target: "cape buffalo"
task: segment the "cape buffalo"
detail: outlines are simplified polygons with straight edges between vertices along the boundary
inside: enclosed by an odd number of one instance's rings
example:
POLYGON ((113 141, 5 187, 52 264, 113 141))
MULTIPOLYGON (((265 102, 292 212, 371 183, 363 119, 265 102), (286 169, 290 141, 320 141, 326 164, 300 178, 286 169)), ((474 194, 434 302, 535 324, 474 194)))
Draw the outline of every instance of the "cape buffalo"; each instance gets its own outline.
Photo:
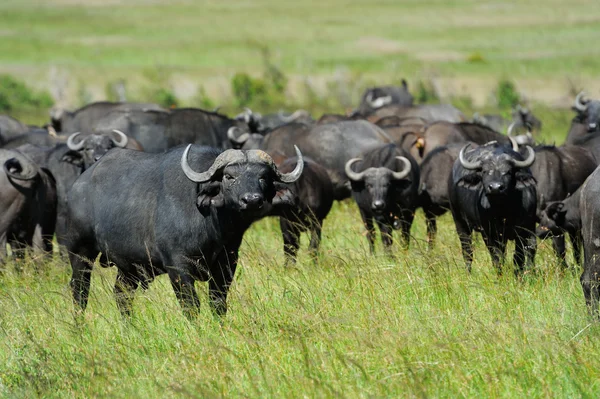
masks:
POLYGON ((218 316, 227 313, 226 297, 236 269, 239 249, 243 235, 252 222, 265 215, 265 210, 282 202, 290 201, 292 197, 288 188, 280 183, 294 183, 301 175, 304 163, 300 151, 296 148, 298 163, 293 171, 286 174, 279 171, 268 154, 259 150, 244 151, 231 149, 223 152, 213 148, 188 145, 185 149, 180 147, 161 154, 155 154, 126 150, 109 152, 84 173, 73 185, 68 197, 68 248, 72 271, 71 285, 75 303, 81 312, 87 304, 93 260, 101 253, 100 262, 104 265, 115 264, 118 270, 115 292, 118 307, 123 315, 129 315, 135 291, 140 284, 145 289, 155 276, 168 273, 175 293, 187 316, 191 316, 200 305, 194 286, 195 280, 208 281, 212 308, 218 316))
POLYGON ((595 317, 599 317, 598 306, 600 298, 600 229, 598 229, 598 222, 600 219, 600 168, 597 168, 589 177, 582 187, 579 206, 580 210, 584 251, 584 270, 580 279, 586 302, 590 310, 595 317))
POLYGON ((449 180, 450 205, 467 269, 470 273, 473 254, 471 235, 474 230, 480 231, 497 271, 501 273, 501 264, 504 260, 506 245, 508 240, 515 240, 514 262, 516 267, 515 273, 522 272, 525 262, 533 265, 536 249, 535 225, 536 219, 536 190, 535 181, 529 169, 535 160, 535 151, 527 145, 527 157, 524 161, 522 156, 509 147, 493 142, 479 147, 467 153, 468 144, 460 151, 458 159, 454 164, 449 180))
POLYGON ((395 225, 400 227, 404 246, 409 247, 410 232, 417 204, 418 193, 419 173, 418 165, 410 155, 394 144, 388 144, 365 153, 359 158, 353 158, 346 163, 345 171, 351 183, 353 196, 359 208, 363 222, 367 230, 367 237, 371 251, 373 254, 375 237, 374 220, 380 229, 383 244, 387 252, 391 249, 392 241, 392 229, 395 225), (352 166, 360 162, 357 169, 352 166))
POLYGON ((392 86, 387 86, 368 88, 361 97, 360 105, 355 112, 364 115, 384 106, 392 104, 408 107, 413 106, 413 95, 409 92, 407 82, 403 79, 400 87, 392 86))
POLYGON ((0 177, 0 263, 3 263, 7 253, 6 245, 10 243, 13 253, 27 246, 33 246, 35 250, 50 252, 52 248, 52 237, 54 232, 56 213, 56 197, 55 182, 47 170, 41 168, 31 159, 19 151, 0 149, 0 162, 3 166, 0 177))
POLYGON ((122 131, 114 130, 115 135, 111 136, 99 134, 92 134, 81 137, 80 133, 74 133, 69 136, 67 140, 67 147, 71 150, 68 154, 70 163, 82 163, 84 169, 88 168, 101 157, 113 148, 128 148, 138 150, 142 150, 137 141, 134 145, 134 140, 130 140, 122 131))
POLYGON ((390 137, 380 128, 364 120, 345 121, 315 126, 301 130, 272 132, 265 137, 262 149, 274 157, 281 157, 286 158, 294 156, 292 146, 297 145, 303 152, 307 156, 326 169, 334 188, 334 199, 339 200, 347 198, 351 193, 348 179, 344 171, 346 162, 350 159, 358 156, 364 152, 392 141, 390 137))
POLYGON ((24 124, 13 118, 7 115, 0 115, 0 146, 4 145, 7 141, 14 137, 27 132, 31 129, 24 124))
POLYGON ((94 132, 108 134, 116 129, 123 132, 140 143, 146 152, 161 152, 178 145, 191 143, 199 145, 204 145, 222 148, 230 148, 229 140, 227 133, 230 127, 237 126, 244 132, 255 133, 256 129, 250 129, 246 122, 228 118, 227 116, 212 112, 194 108, 180 108, 167 111, 149 111, 137 110, 112 112, 108 114, 94 126, 94 132))
MULTIPOLYGON (((284 253, 286 257, 286 264, 295 263, 300 241, 299 242, 300 232, 310 231, 311 236, 309 248, 312 258, 316 260, 321 239, 322 225, 332 206, 333 200, 333 187, 325 169, 312 160, 304 158, 304 168, 301 177, 295 182, 289 185, 292 192, 296 197, 296 205, 283 205, 274 210, 271 215, 280 215, 280 226, 283 238, 284 248, 284 253)), ((298 163, 298 159, 295 157, 284 160, 277 168, 283 173, 290 173, 298 163)))
POLYGON ((53 108, 50 112, 51 123, 56 132, 65 134, 79 132, 90 133, 90 129, 99 121, 109 113, 115 111, 148 110, 162 110, 163 108, 155 104, 146 103, 110 102, 102 101, 88 104, 72 112, 61 108, 53 108))
POLYGON ((402 118, 411 117, 421 117, 429 122, 444 121, 455 123, 462 122, 467 120, 464 114, 459 110, 453 106, 448 104, 427 104, 407 107, 393 104, 379 108, 368 114, 362 114, 367 120, 375 122, 380 118, 394 115, 402 118))
POLYGON ((500 115, 490 114, 479 115, 478 113, 474 113, 472 122, 488 127, 498 132, 502 132, 512 125, 515 132, 519 131, 521 129, 525 129, 528 131, 537 131, 541 130, 542 124, 540 120, 532 114, 532 112, 527 108, 517 105, 515 109, 512 110, 512 120, 507 120, 500 115))
POLYGON ((539 238, 544 239, 550 236, 561 236, 568 233, 572 243, 575 262, 579 264, 581 260, 583 241, 581 233, 581 215, 579 206, 581 193, 581 187, 571 195, 562 201, 552 201, 543 205, 539 216, 539 223, 536 234, 539 238))
MULTIPOLYGON (((584 148, 577 146, 565 145, 560 147, 550 146, 538 146, 534 148, 536 154, 535 161, 531 167, 531 172, 537 183, 536 187, 538 208, 537 212, 538 222, 541 218, 542 206, 547 202, 563 200, 578 189, 597 166, 597 162, 591 152, 584 148)), ((567 267, 564 235, 558 235, 553 237, 554 248, 563 266, 567 267)))

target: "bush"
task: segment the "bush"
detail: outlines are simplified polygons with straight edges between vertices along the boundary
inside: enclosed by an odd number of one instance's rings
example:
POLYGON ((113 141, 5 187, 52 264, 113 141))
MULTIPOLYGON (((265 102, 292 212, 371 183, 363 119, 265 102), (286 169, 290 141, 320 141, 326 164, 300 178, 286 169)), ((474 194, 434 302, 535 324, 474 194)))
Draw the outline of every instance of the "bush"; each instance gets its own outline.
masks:
POLYGON ((496 91, 496 95, 497 103, 498 107, 503 109, 512 108, 519 104, 520 100, 520 96, 515 86, 511 81, 507 80, 501 80, 498 84, 496 91))
POLYGON ((19 109, 42 108, 50 108, 54 103, 54 102, 50 94, 45 90, 37 92, 32 90, 23 82, 9 75, 2 74, 4 75, 0 75, 0 112, 14 111, 19 109))
POLYGON ((266 83, 261 78, 254 78, 245 73, 237 73, 232 80, 232 89, 235 99, 237 107, 241 107, 253 105, 258 102, 262 103, 266 101, 267 89, 266 83))
POLYGON ((153 102, 165 108, 175 108, 179 106, 179 102, 176 96, 171 90, 164 88, 158 88, 153 94, 152 98, 152 102, 153 102))
POLYGON ((417 104, 434 103, 439 102, 439 98, 435 89, 431 81, 427 81, 419 80, 417 84, 416 92, 414 97, 417 104))

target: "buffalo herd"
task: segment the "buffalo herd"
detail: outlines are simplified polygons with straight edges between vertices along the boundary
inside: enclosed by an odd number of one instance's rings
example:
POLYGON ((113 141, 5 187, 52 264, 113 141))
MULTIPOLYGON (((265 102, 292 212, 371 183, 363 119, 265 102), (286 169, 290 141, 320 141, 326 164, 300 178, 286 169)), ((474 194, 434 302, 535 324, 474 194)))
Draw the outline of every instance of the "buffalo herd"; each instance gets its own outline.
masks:
POLYGON ((192 108, 164 109, 155 104, 96 102, 74 111, 52 109, 49 123, 43 127, 28 126, 8 116, 0 115, 0 267, 5 264, 9 245, 14 258, 29 247, 40 253, 52 253, 55 238, 60 256, 68 256, 72 269, 71 288, 77 314, 87 306, 93 264, 97 259, 102 267, 116 266, 117 276, 114 291, 118 307, 124 317, 130 315, 136 289, 146 289, 155 276, 167 274, 185 314, 192 317, 200 306, 194 281, 207 281, 211 307, 216 315, 226 314, 228 290, 233 280, 244 233, 255 221, 268 216, 279 216, 286 265, 296 263, 301 231, 310 233, 310 256, 316 263, 323 224, 335 200, 353 199, 359 209, 371 253, 375 253, 377 225, 386 254, 392 255, 393 230, 400 230, 401 247, 408 251, 415 212, 421 207, 426 218, 428 248, 436 246, 437 217, 451 211, 468 272, 473 260, 472 232, 480 232, 497 273, 502 273, 508 240, 515 241, 514 270, 518 278, 534 266, 538 239, 551 238, 560 263, 566 268, 565 234, 572 240, 575 263, 583 262, 582 287, 588 307, 597 313, 600 294, 600 172, 596 169, 600 155, 600 102, 580 93, 573 101, 574 118, 562 146, 536 144, 534 138, 543 125, 526 107, 515 107, 511 121, 495 115, 476 115, 469 121, 461 111, 450 105, 416 105, 405 81, 399 86, 372 87, 365 91, 356 110, 343 114, 327 114, 315 119, 306 111, 263 115, 247 109, 232 118, 218 112, 192 108))

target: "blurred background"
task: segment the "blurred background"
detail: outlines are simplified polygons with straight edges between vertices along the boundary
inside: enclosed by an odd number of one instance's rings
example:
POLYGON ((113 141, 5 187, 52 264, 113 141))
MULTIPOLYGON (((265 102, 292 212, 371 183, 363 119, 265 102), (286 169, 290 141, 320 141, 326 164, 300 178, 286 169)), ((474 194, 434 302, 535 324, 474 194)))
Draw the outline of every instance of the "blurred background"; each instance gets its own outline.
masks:
POLYGON ((248 105, 263 112, 303 108, 315 113, 329 111, 344 112, 356 105, 365 87, 398 83, 405 78, 417 102, 451 102, 466 113, 496 108, 507 113, 518 103, 539 108, 566 109, 572 105, 574 96, 583 88, 591 98, 600 92, 600 47, 594 44, 600 39, 600 13, 594 0, 573 0, 477 1, 473 0, 429 1, 296 1, 254 0, 250 1, 62 0, 29 1, 5 0, 0 1, 0 112, 14 115, 28 123, 41 124, 47 121, 47 109, 53 105, 73 109, 98 99, 155 102, 165 106, 223 107, 220 111, 231 114, 248 105))

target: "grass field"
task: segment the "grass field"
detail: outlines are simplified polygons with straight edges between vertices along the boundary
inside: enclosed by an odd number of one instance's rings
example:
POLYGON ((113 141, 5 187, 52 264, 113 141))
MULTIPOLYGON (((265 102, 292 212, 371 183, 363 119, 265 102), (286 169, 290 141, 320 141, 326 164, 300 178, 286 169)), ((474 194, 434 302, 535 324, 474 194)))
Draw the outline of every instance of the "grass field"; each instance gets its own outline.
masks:
POLYGON ((160 70, 181 98, 191 99, 201 84, 213 96, 221 100, 228 98, 230 77, 236 72, 261 73, 263 60, 260 49, 267 46, 274 62, 297 83, 308 76, 317 86, 325 79, 363 79, 364 83, 394 81, 406 76, 413 83, 419 79, 436 77, 444 94, 468 94, 479 104, 485 103, 496 82, 503 77, 515 79, 528 98, 552 104, 562 103, 571 86, 584 87, 596 95, 600 90, 600 49, 592 44, 599 38, 600 13, 594 0, 533 0, 489 1, 467 0, 435 1, 379 1, 365 2, 334 0, 328 2, 256 0, 221 1, 87 0, 3 0, 0 4, 0 71, 10 72, 53 90, 66 84, 66 103, 76 103, 78 90, 84 85, 97 100, 103 96, 106 82, 124 78, 132 91, 147 82, 148 71, 160 70))
MULTIPOLYGON (((478 237, 472 275, 466 274, 451 216, 441 217, 438 243, 432 252, 426 251, 424 218, 418 213, 409 252, 395 247, 393 258, 370 255, 356 206, 349 200, 335 205, 326 222, 319 265, 309 262, 303 249, 297 267, 283 268, 282 242, 276 219, 257 222, 244 237, 239 266, 229 298, 229 312, 221 324, 209 312, 205 283, 197 284, 203 309, 195 322, 184 318, 166 276, 158 277, 147 292, 138 292, 131 322, 122 321, 112 296, 115 269, 94 269, 89 306, 82 324, 75 324, 69 288, 70 265, 62 258, 13 260, 0 278, 0 397, 157 397, 254 397, 258 398, 387 397, 530 397, 596 398, 600 396, 600 325, 588 316, 579 282, 580 268, 561 269, 547 241, 540 244, 535 268, 518 281, 510 271, 498 278, 478 237)), ((347 79, 362 84, 435 78, 448 97, 467 95, 487 110, 490 93, 500 78, 513 78, 544 124, 540 141, 562 143, 573 113, 553 108, 571 103, 570 91, 583 87, 592 95, 600 95, 600 48, 595 44, 600 36, 600 10, 593 0, 455 1, 253 1, 57 0, 1 0, 0 5, 0 71, 23 78, 34 87, 65 88, 64 104, 78 106, 82 88, 101 100, 107 83, 124 78, 132 91, 141 90, 157 75, 188 103, 202 85, 213 98, 228 100, 230 79, 237 71, 260 75, 264 68, 260 49, 267 45, 274 63, 290 78, 290 92, 307 77, 326 89, 328 80, 347 79)), ((44 123, 47 111, 17 113, 26 123, 44 123)))

